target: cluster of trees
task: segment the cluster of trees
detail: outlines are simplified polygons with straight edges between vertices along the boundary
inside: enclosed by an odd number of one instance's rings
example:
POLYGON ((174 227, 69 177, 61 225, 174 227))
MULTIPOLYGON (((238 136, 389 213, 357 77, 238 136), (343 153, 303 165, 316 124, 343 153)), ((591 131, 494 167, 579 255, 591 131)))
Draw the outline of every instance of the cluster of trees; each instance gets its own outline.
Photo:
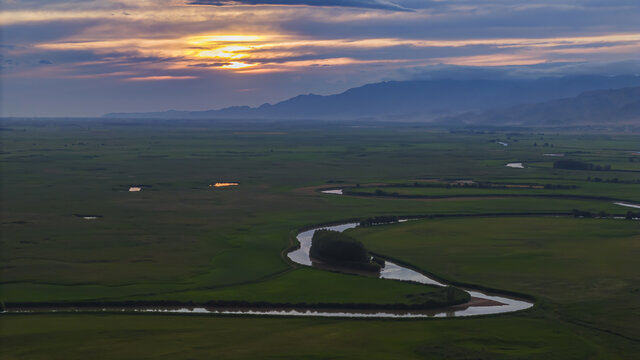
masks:
POLYGON ((103 215, 91 214, 84 214, 74 213, 76 214, 72 214, 76 217, 84 218, 85 217, 90 217, 103 218, 103 215))
POLYGON ((312 238, 312 245, 310 249, 310 258, 318 260, 330 264, 354 268, 369 271, 379 271, 381 267, 380 262, 371 262, 371 257, 362 243, 351 237, 340 232, 328 230, 316 230, 312 238))
POLYGON ((371 262, 379 265, 381 267, 379 268, 384 268, 386 264, 386 261, 380 257, 374 256, 371 258, 371 262))
POLYGON ((608 178, 604 179, 599 177, 593 177, 593 178, 589 176, 590 177, 587 177, 586 181, 600 182, 611 183, 616 183, 629 184, 640 183, 640 179, 634 180, 621 180, 618 178, 608 178))
MULTIPOLYGON (((573 209, 572 212, 574 217, 585 218, 596 218, 594 217, 605 218, 606 218, 612 215, 604 211, 601 211, 597 213, 593 213, 588 211, 582 211, 577 209, 573 209)), ((630 220, 640 218, 640 212, 635 213, 631 211, 628 211, 625 216, 625 219, 630 220)))
POLYGON ((397 197, 401 195, 397 192, 390 193, 383 190, 378 189, 375 191, 375 195, 378 196, 392 196, 397 197))
MULTIPOLYGON (((463 183, 451 183, 444 186, 447 188, 457 187, 468 188, 472 188, 489 189, 487 188, 496 189, 510 189, 511 187, 507 185, 493 183, 487 182, 475 182, 469 183, 465 182, 463 183)), ((549 184, 545 184, 544 187, 546 189, 562 189, 566 190, 579 188, 575 185, 549 184)), ((535 188, 536 184, 528 184, 528 188, 535 188)))
POLYGON ((515 142, 519 142, 519 140, 517 139, 512 139, 509 135, 506 140, 502 140, 499 138, 489 140, 490 143, 507 142, 505 141, 515 142))
POLYGON ((565 190, 572 189, 576 189, 579 187, 576 185, 571 185, 553 184, 545 184, 544 187, 544 189, 560 189, 565 190))
POLYGON ((497 187, 490 183, 480 182, 455 182, 453 183, 447 183, 447 184, 443 186, 444 185, 437 186, 440 187, 453 188, 457 187, 470 188, 490 188, 497 187))
POLYGON ((374 217, 370 217, 360 221, 359 225, 363 227, 390 223, 397 223, 400 219, 396 216, 376 216, 374 217))
MULTIPOLYGON (((485 189, 510 189, 511 187, 505 184, 486 182, 477 182, 464 182, 440 183, 420 183, 416 182, 409 184, 392 184, 379 186, 383 188, 387 187, 402 188, 462 188, 485 189)), ((575 185, 550 184, 543 185, 545 189, 561 189, 566 190, 579 188, 575 185)), ((397 197, 404 196, 396 192, 389 192, 382 189, 376 189, 373 195, 378 196, 392 196, 397 197)), ((360 192, 350 192, 345 188, 344 193, 364 196, 369 194, 360 192)), ((538 184, 523 184, 528 186, 528 188, 535 188, 538 184)))
POLYGON ((124 309, 163 309, 204 307, 208 309, 227 308, 258 308, 262 309, 283 308, 312 309, 320 308, 325 309, 363 309, 412 310, 427 309, 462 303, 469 301, 469 294, 459 289, 451 287, 446 289, 446 294, 435 292, 423 297, 421 303, 391 303, 387 304, 365 303, 348 303, 326 302, 313 303, 299 302, 294 303, 284 302, 251 301, 239 300, 211 300, 203 302, 159 300, 145 301, 127 300, 123 301, 47 302, 6 303, 0 302, 0 311, 11 311, 31 309, 35 310, 50 309, 69 309, 86 310, 101 309, 117 311, 124 309))
POLYGON ((594 214, 592 212, 579 210, 577 209, 573 209, 572 212, 574 217, 579 218, 579 217, 586 218, 590 218, 594 217, 594 214))
POLYGON ((553 163, 553 168, 559 169, 580 170, 610 171, 611 169, 611 165, 596 165, 587 162, 576 160, 562 159, 564 160, 558 160, 553 163))
POLYGON ((597 213, 593 213, 588 211, 582 211, 577 209, 573 209, 573 213, 574 217, 591 218, 597 217, 601 218, 605 218, 610 216, 610 214, 604 211, 601 211, 597 213))

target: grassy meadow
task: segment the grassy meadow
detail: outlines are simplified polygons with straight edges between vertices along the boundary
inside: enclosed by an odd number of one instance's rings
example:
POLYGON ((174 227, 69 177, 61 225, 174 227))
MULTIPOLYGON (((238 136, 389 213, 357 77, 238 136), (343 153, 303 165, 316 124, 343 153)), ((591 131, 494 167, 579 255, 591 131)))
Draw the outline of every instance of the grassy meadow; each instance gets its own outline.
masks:
POLYGON ((527 294, 537 299, 537 306, 525 312, 478 318, 410 321, 130 314, 0 314, 2 356, 8 359, 86 358, 89 353, 98 358, 323 358, 534 359, 631 359, 640 347, 640 276, 636 260, 640 254, 640 222, 616 219, 580 219, 547 215, 569 213, 574 209, 624 216, 628 209, 596 196, 640 202, 640 156, 635 155, 640 136, 625 134, 586 134, 498 131, 446 131, 415 124, 302 122, 146 121, 83 119, 2 120, 0 166, 2 173, 0 299, 5 303, 168 300, 201 302, 220 300, 290 303, 411 303, 433 290, 429 287, 293 266, 282 253, 294 243, 297 230, 311 225, 379 215, 446 215, 451 216, 355 230, 351 232, 370 249, 448 280, 527 294), (563 184, 573 189, 496 189, 397 187, 397 193, 440 197, 407 198, 327 195, 316 190, 351 185, 353 191, 375 192, 377 184, 408 184, 425 181, 449 181, 470 180, 504 184, 563 184), (565 153, 565 158, 612 166, 610 171, 555 170, 549 153, 565 153), (237 187, 213 188, 215 182, 239 182, 237 187), (505 168, 507 162, 524 162, 525 169, 505 168), (143 185, 141 192, 128 192, 129 186, 143 185), (548 192, 572 197, 534 196, 548 192))

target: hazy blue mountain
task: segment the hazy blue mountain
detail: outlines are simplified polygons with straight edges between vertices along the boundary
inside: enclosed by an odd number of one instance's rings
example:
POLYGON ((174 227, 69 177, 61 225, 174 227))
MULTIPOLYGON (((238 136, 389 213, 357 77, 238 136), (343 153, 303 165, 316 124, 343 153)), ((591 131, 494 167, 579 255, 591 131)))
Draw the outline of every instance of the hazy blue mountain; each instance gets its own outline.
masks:
POLYGON ((524 125, 528 126, 543 125, 585 125, 594 124, 598 125, 627 124, 640 124, 640 87, 631 87, 618 89, 600 90, 585 92, 575 97, 567 98, 532 104, 519 105, 503 109, 491 110, 479 113, 469 113, 443 119, 444 122, 462 124, 524 125))
POLYGON ((349 119, 360 118, 430 120, 449 114, 492 109, 526 103, 533 103, 574 96, 588 90, 621 88, 640 85, 640 76, 576 76, 534 79, 517 79, 475 80, 453 79, 402 81, 393 81, 370 84, 348 90, 339 94, 324 96, 311 94, 298 96, 275 104, 265 104, 255 108, 245 107, 231 107, 218 110, 196 111, 172 111, 147 113, 111 113, 104 116, 115 118, 221 118, 232 119, 236 118, 271 119, 349 119))

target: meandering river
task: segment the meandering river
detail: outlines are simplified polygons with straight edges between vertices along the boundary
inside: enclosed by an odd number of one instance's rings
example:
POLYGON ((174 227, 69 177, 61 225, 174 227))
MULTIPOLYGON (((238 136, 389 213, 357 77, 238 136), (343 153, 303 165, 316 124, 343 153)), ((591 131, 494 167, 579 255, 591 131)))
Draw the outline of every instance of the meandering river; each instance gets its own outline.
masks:
MULTIPOLYGON (((472 300, 468 303, 430 310, 403 310, 395 311, 389 310, 325 309, 293 309, 279 308, 267 309, 263 308, 257 309, 220 309, 199 307, 149 308, 130 309, 112 308, 78 309, 69 308, 63 309, 41 309, 35 310, 23 309, 9 312, 32 312, 36 311, 55 312, 103 312, 126 311, 153 313, 213 314, 230 315, 277 316, 343 317, 354 318, 419 318, 442 317, 463 317, 513 312, 533 307, 533 303, 524 299, 470 289, 461 288, 470 294, 472 300)), ((315 267, 309 256, 309 252, 314 232, 320 229, 328 229, 341 232, 358 226, 358 223, 348 222, 342 224, 327 226, 321 226, 301 232, 297 236, 300 246, 286 255, 290 260, 301 265, 315 267)), ((448 285, 419 272, 387 260, 378 277, 385 279, 399 281, 407 281, 436 286, 446 286, 448 285)), ((328 194, 342 195, 342 189, 321 191, 328 194)), ((399 222, 408 221, 404 219, 399 222)))
MULTIPOLYGON (((383 317, 456 317, 495 314, 522 310, 532 307, 534 304, 524 299, 520 299, 463 288, 471 295, 472 299, 470 303, 439 309, 427 311, 379 312, 373 314, 356 311, 346 312, 351 317, 370 317, 374 316, 383 317)), ((300 248, 289 253, 288 258, 301 265, 314 266, 309 256, 309 252, 313 235, 316 230, 325 229, 341 232, 356 227, 359 223, 346 223, 332 226, 322 226, 299 233, 296 237, 300 244, 300 248)), ((428 276, 387 260, 384 267, 380 273, 380 278, 402 281, 410 281, 429 285, 444 286, 448 285, 428 276)), ((333 316, 331 312, 318 312, 316 316, 333 316)))
MULTIPOLYGON (((152 312, 159 312, 201 314, 215 314, 269 316, 300 316, 323 317, 374 318, 419 318, 442 317, 462 317, 506 313, 527 309, 533 306, 532 302, 522 299, 470 289, 462 289, 471 295, 471 302, 437 309, 402 311, 378 310, 355 310, 351 309, 325 310, 279 309, 209 309, 200 307, 196 308, 162 309, 147 309, 139 311, 152 312)), ((359 223, 347 222, 342 224, 327 226, 321 226, 301 232, 296 237, 301 246, 287 254, 288 258, 295 263, 306 266, 315 267, 315 265, 309 257, 309 253, 314 232, 321 229, 327 229, 340 232, 357 227, 359 223)), ((380 278, 399 281, 409 281, 428 285, 447 286, 447 284, 416 271, 387 260, 380 273, 380 278)), ((342 189, 321 191, 323 193, 337 195, 342 195, 342 189)), ((408 221, 404 218, 401 222, 408 221)))

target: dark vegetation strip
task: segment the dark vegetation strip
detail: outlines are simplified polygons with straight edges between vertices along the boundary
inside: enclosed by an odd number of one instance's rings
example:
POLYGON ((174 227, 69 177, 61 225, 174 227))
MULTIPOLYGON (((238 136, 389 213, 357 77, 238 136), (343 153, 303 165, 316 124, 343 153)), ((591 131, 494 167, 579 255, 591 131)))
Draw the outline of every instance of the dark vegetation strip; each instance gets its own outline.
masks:
POLYGON ((152 309, 189 308, 198 307, 228 309, 304 309, 308 310, 323 309, 366 310, 429 310, 464 304, 470 300, 469 294, 463 294, 462 290, 457 289, 458 293, 453 298, 444 300, 430 299, 422 303, 416 304, 397 303, 387 304, 363 303, 339 303, 329 302, 311 303, 301 302, 295 303, 259 301, 255 302, 238 300, 214 300, 203 302, 161 300, 100 301, 47 302, 22 302, 18 303, 10 302, 2 304, 2 311, 29 311, 55 309, 67 309, 71 310, 78 309, 90 310, 103 309, 125 309, 129 310, 152 309))
POLYGON ((565 199, 588 200, 611 201, 627 201, 623 199, 604 196, 575 195, 565 194, 463 194, 441 195, 414 195, 394 193, 390 193, 382 191, 378 191, 374 193, 349 191, 348 189, 343 189, 343 194, 350 196, 389 198, 418 199, 435 199, 458 198, 493 198, 516 197, 533 197, 550 198, 565 199))
POLYGON ((481 217, 508 217, 531 216, 565 216, 572 215, 572 212, 497 212, 495 213, 481 213, 459 214, 438 214, 420 215, 416 215, 402 216, 401 219, 421 219, 444 218, 452 218, 481 217))
MULTIPOLYGON (((640 173, 640 170, 624 169, 611 169, 607 170, 601 169, 602 170, 593 169, 589 170, 585 169, 584 170, 572 169, 567 169, 557 168, 560 170, 581 171, 597 171, 605 173, 609 172, 610 173, 620 172, 621 173, 640 173)), ((532 168, 543 169, 549 169, 549 167, 545 166, 534 165, 534 163, 543 163, 546 161, 526 161, 528 166, 528 167, 532 168)))
POLYGON ((513 189, 513 190, 530 188, 531 189, 562 190, 579 189, 577 185, 554 184, 548 183, 544 184, 529 182, 531 183, 523 183, 513 184, 484 181, 475 181, 471 179, 459 179, 454 181, 450 179, 442 179, 435 182, 424 182, 400 183, 368 184, 364 186, 357 184, 355 186, 347 185, 337 188, 333 187, 320 189, 320 191, 333 190, 338 190, 344 188, 362 188, 362 189, 379 187, 383 188, 388 187, 417 188, 444 188, 451 189, 455 188, 460 189, 513 189), (459 181, 473 181, 470 183, 464 183, 459 181), (512 185, 519 185, 515 189, 512 185))

